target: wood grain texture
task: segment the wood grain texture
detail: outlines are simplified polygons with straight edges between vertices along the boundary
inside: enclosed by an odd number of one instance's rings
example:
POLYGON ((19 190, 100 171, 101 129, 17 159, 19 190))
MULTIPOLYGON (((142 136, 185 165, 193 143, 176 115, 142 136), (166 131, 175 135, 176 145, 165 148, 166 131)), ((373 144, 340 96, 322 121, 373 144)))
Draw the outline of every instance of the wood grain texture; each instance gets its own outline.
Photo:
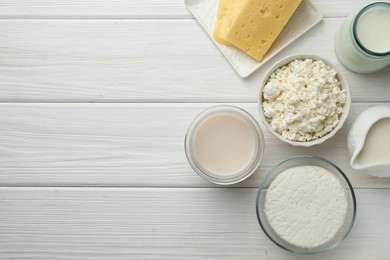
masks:
MULTIPOLYGON (((111 1, 97 0, 71 0, 67 1, 61 0, 31 0, 27 1, 23 0, 0 0, 0 18, 99 18, 191 18, 185 7, 184 0, 133 0, 129 1, 125 0, 115 0, 111 1)), ((341 3, 336 0, 326 1, 316 0, 312 0, 316 7, 323 13, 325 17, 335 17, 346 16, 372 2, 369 0, 345 0, 341 3)))
MULTIPOLYGON (((187 163, 184 150, 184 137, 188 127, 195 116, 203 110, 216 104, 11 104, 2 103, 0 107, 0 184, 10 186, 122 186, 197 187, 214 186, 199 177, 187 163)), ((262 177, 268 169, 282 160, 298 154, 312 154, 325 157, 337 164, 345 171, 355 187, 390 187, 390 178, 374 178, 353 170, 349 166, 349 157, 346 147, 346 135, 352 120, 365 109, 376 104, 368 103, 357 103, 352 106, 352 111, 344 128, 332 139, 319 146, 308 148, 296 148, 283 143, 273 136, 262 126, 265 138, 266 148, 262 164, 252 177, 237 186, 257 187, 262 177)), ((256 104, 234 104, 247 110, 259 120, 256 104)))
POLYGON ((194 20, 0 20, 0 101, 31 102, 256 102, 260 83, 265 72, 274 62, 286 56, 301 53, 316 54, 325 57, 340 67, 350 83, 353 101, 390 101, 389 86, 390 66, 381 72, 367 75, 359 75, 351 72, 340 65, 334 53, 333 42, 334 36, 343 19, 339 18, 330 18, 325 20, 280 53, 248 79, 240 79, 208 37, 194 20))
MULTIPOLYGON (((282 259, 290 260, 313 259, 313 256, 304 256, 288 253, 274 245, 262 232, 257 222, 255 208, 256 189, 211 189, 207 188, 189 189, 172 189, 168 188, 152 189, 116 189, 72 188, 66 189, 0 188, 0 259, 77 259, 90 260, 109 259, 113 260, 126 259, 282 259)), ((357 259, 375 259, 386 260, 390 254, 390 221, 390 190, 369 190, 356 190, 358 211, 355 225, 349 237, 335 250, 315 256, 317 260, 332 259, 344 260, 357 259)))
POLYGON ((286 49, 247 80, 240 79, 184 7, 184 0, 0 0, 0 260, 49 260, 201 259, 314 259, 284 252, 269 241, 258 226, 255 214, 256 187, 267 170, 281 160, 296 154, 316 154, 332 160, 345 171, 355 188, 369 188, 356 190, 358 209, 356 224, 347 240, 336 250, 316 256, 318 260, 333 259, 341 260, 366 259, 389 260, 390 250, 390 178, 372 178, 349 168, 345 136, 353 119, 364 109, 377 104, 390 104, 389 84, 390 67, 376 74, 358 75, 341 68, 349 80, 354 103, 350 116, 346 126, 331 140, 320 146, 308 149, 289 147, 270 135, 264 127, 266 150, 262 165, 249 179, 233 188, 218 188, 197 176, 187 163, 183 148, 184 135, 191 120, 200 112, 218 102, 231 102, 247 110, 259 119, 255 103, 260 81, 271 64, 284 56, 299 53, 309 53, 323 56, 341 67, 333 51, 333 37, 345 17, 372 1, 364 0, 312 0, 325 17, 324 21, 286 49), (86 186, 79 188, 50 186, 86 186), (21 187, 17 186, 46 186, 42 187, 21 187))

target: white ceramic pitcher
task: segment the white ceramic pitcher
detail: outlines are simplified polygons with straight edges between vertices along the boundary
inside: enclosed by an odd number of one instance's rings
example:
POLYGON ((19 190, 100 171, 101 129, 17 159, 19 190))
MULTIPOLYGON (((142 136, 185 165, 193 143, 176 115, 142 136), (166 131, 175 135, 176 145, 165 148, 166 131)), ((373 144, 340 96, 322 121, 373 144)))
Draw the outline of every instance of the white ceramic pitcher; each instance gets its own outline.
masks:
POLYGON ((381 119, 390 118, 390 106, 377 106, 368 109, 361 113, 356 119, 350 129, 348 136, 348 150, 352 156, 350 162, 351 167, 358 170, 364 170, 368 174, 378 177, 390 177, 390 163, 371 165, 365 165, 361 163, 357 160, 359 154, 362 150, 364 146, 368 132, 375 123, 381 119))

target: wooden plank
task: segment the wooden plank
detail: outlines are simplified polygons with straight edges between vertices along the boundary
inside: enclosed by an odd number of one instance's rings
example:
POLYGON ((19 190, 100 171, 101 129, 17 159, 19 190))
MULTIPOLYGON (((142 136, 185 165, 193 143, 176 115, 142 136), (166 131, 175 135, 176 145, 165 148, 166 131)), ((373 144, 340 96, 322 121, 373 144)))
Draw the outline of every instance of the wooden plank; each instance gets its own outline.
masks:
MULTIPOLYGON (((66 189, 0 188, 0 259, 113 259, 271 259, 306 259, 305 257, 288 253, 274 245, 264 234, 258 225, 255 213, 255 203, 256 189, 212 189, 207 188, 193 189, 172 189, 168 188, 154 189, 116 189, 72 188, 66 189)), ((387 259, 390 254, 390 224, 388 220, 390 216, 390 189, 379 190, 356 190, 358 209, 358 213, 355 225, 350 235, 337 249, 316 256, 315 259, 337 259, 341 260, 360 259, 387 259)))
MULTIPOLYGON (((0 18, 94 18, 191 18, 185 7, 184 0, 133 0, 129 1, 123 0, 104 1, 94 0, 71 0, 67 1, 59 0, 52 1, 48 0, 31 0, 27 1, 21 0, 0 0, 0 18)), ((327 17, 335 17, 346 16, 372 2, 368 0, 345 0, 341 3, 335 0, 328 1, 320 0, 313 0, 314 5, 327 17)))
POLYGON ((390 101, 388 82, 390 78, 390 66, 382 72, 366 75, 359 75, 351 72, 341 66, 334 53, 333 36, 344 19, 338 18, 326 19, 278 55, 248 79, 240 79, 194 20, 0 20, 0 101, 31 102, 256 102, 260 83, 265 72, 274 62, 286 56, 301 53, 310 53, 323 56, 340 66, 349 81, 354 101, 390 101))
MULTIPOLYGON (((195 116, 203 110, 216 104, 22 104, 2 103, 0 107, 0 184, 10 186, 121 186, 198 187, 214 186, 200 178, 188 164, 185 155, 183 142, 188 126, 195 116)), ((355 187, 390 187, 390 178, 374 178, 353 170, 349 166, 349 156, 346 149, 346 135, 352 121, 362 110, 379 103, 355 103, 345 127, 332 139, 321 145, 309 148, 296 148, 283 143, 273 136, 263 127, 266 145, 265 154, 261 166, 252 177, 237 186, 257 187, 262 177, 272 166, 289 157, 300 154, 313 154, 325 157, 339 165, 346 173, 355 187)), ((259 120, 256 104, 234 104, 247 110, 259 120)))

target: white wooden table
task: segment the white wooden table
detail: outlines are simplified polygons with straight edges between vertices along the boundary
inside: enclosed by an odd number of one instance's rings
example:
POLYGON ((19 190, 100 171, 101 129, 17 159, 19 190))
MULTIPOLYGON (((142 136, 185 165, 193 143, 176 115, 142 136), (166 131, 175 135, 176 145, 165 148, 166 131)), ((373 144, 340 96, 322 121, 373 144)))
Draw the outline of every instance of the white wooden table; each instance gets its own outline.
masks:
POLYGON ((183 139, 189 123, 200 111, 217 103, 235 104, 247 110, 258 119, 256 100, 260 80, 271 64, 284 56, 297 53, 310 53, 322 56, 339 65, 332 46, 335 32, 347 15, 371 2, 367 0, 312 0, 325 17, 323 21, 246 80, 239 78, 185 8, 183 0, 0 0, 0 259, 245 259, 390 259, 390 178, 374 178, 350 169, 345 137, 351 123, 361 111, 373 105, 390 104, 390 67, 379 73, 361 76, 342 68, 351 86, 353 103, 351 114, 344 128, 331 140, 320 146, 307 149, 289 147, 271 136, 265 128, 266 152, 260 168, 247 180, 237 185, 224 188, 210 184, 196 175, 187 163, 183 147, 183 139), (323 156, 338 164, 348 175, 356 191, 358 208, 357 220, 349 237, 336 250, 316 256, 305 257, 288 253, 275 246, 262 232, 256 220, 255 209, 256 188, 265 172, 274 164, 290 156, 303 153, 323 156))

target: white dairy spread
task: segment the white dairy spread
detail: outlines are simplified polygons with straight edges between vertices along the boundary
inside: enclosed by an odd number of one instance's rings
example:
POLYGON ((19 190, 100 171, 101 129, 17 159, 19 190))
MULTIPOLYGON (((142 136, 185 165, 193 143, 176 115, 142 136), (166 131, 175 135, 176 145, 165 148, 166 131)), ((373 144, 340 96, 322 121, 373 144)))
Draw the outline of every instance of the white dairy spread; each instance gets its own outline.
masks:
POLYGON ((295 60, 273 72, 263 90, 263 109, 265 117, 275 131, 288 140, 304 142, 317 139, 329 133, 338 125, 346 99, 346 91, 341 89, 339 81, 336 76, 337 72, 320 60, 304 59, 306 60, 295 60))
POLYGON ((273 181, 267 191, 265 201, 265 214, 268 222, 273 229, 282 239, 291 244, 303 248, 313 248, 324 244, 330 241, 336 234, 342 226, 345 220, 348 207, 346 191, 341 182, 331 173, 326 169, 316 166, 301 166, 288 169, 277 176, 273 181))

